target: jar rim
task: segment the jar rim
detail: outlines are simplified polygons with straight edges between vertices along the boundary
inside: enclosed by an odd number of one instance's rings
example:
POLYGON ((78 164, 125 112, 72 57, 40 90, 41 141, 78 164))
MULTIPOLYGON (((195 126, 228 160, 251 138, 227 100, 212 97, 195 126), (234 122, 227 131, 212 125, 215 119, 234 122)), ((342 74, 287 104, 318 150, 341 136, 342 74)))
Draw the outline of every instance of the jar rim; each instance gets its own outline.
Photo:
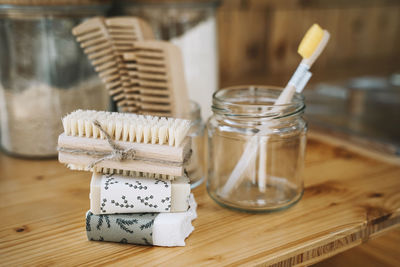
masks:
POLYGON ((304 98, 302 94, 296 92, 293 97, 291 103, 279 105, 274 105, 275 100, 277 99, 282 91, 281 87, 265 85, 241 85, 239 86, 234 86, 221 89, 213 94, 213 100, 212 109, 214 113, 227 116, 234 117, 270 118, 279 118, 286 117, 301 113, 305 110, 304 98))

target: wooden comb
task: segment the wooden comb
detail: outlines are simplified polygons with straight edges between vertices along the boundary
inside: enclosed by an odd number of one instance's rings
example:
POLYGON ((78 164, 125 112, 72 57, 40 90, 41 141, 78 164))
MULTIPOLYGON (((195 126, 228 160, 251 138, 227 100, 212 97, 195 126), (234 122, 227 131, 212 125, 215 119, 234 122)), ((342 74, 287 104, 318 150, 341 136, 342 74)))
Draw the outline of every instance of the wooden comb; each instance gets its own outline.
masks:
MULTIPOLYGON (((148 24, 143 20, 139 18, 133 17, 114 17, 105 20, 108 32, 114 46, 115 51, 121 61, 123 53, 127 52, 131 52, 133 49, 133 42, 145 40, 150 39, 154 39, 154 36, 152 30, 148 24)), ((131 83, 128 71, 123 64, 121 66, 120 77, 124 91, 125 100, 124 105, 120 105, 120 109, 125 112, 138 112, 138 108, 132 100, 127 100, 126 97, 133 85, 131 83)))
POLYGON ((113 43, 116 47, 118 52, 122 52, 123 51, 127 52, 132 49, 132 42, 136 41, 149 40, 154 39, 154 35, 148 23, 141 19, 136 17, 113 17, 105 20, 106 26, 113 43))
POLYGON ((106 86, 117 105, 123 110, 133 112, 138 110, 131 102, 128 108, 124 108, 126 102, 125 97, 125 87, 130 87, 128 73, 124 68, 122 60, 122 53, 131 50, 133 41, 142 40, 149 38, 153 39, 154 37, 150 27, 146 22, 138 18, 130 17, 119 17, 107 19, 100 17, 96 17, 85 21, 73 29, 73 33, 90 60, 95 69, 106 86))
POLYGON ((190 108, 183 67, 183 61, 181 53, 178 47, 168 42, 160 41, 139 41, 134 43, 134 47, 132 51, 123 54, 124 65, 128 72, 130 79, 131 87, 125 91, 126 104, 128 107, 132 105, 139 108, 139 113, 148 114, 156 116, 166 116, 183 117, 188 114, 190 108))
POLYGON ((113 45, 104 21, 104 17, 96 17, 85 21, 77 26, 73 28, 72 32, 76 39, 84 50, 91 62, 99 76, 105 84, 110 94, 118 105, 124 105, 124 92, 120 75, 122 63, 117 54, 115 53, 113 45))

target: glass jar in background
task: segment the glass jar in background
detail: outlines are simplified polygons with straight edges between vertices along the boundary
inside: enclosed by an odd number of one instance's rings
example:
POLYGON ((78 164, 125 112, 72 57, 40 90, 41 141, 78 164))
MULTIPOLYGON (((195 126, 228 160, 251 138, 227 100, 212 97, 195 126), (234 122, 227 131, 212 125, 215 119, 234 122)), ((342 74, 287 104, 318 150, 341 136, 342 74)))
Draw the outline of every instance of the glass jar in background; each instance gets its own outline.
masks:
POLYGON ((240 210, 258 212, 272 211, 285 208, 295 203, 301 198, 303 191, 303 182, 302 173, 304 161, 306 141, 306 124, 302 117, 305 106, 301 95, 296 93, 291 103, 286 105, 272 106, 282 91, 278 88, 263 86, 237 86, 216 92, 213 96, 213 108, 214 115, 208 120, 208 155, 207 164, 208 168, 207 189, 210 196, 218 203, 223 206, 240 210))
POLYGON ((198 102, 201 108, 203 119, 208 118, 212 113, 210 107, 212 95, 218 88, 218 62, 217 29, 216 10, 220 1, 214 0, 204 0, 200 1, 192 0, 174 0, 170 1, 150 0, 145 1, 135 0, 130 1, 120 1, 115 13, 123 15, 137 16, 146 20, 152 27, 156 38, 169 41, 180 47, 183 56, 185 76, 189 93, 189 98, 198 102))
MULTIPOLYGON (((76 109, 91 109, 104 110, 108 108, 109 100, 107 92, 71 32, 72 28, 88 17, 99 15, 104 15, 109 5, 88 4, 99 1, 90 0, 81 1, 79 5, 54 5, 54 1, 47 1, 50 5, 45 5, 46 1, 27 1, 18 1, 27 5, 0 5, 0 99, 1 145, 3 149, 13 155, 32 157, 49 157, 57 155, 56 145, 58 136, 62 131, 61 118, 66 114, 76 109), (36 6, 29 6, 30 2, 36 6)), ((55 2, 61 4, 69 1, 61 1, 55 2)))
POLYGON ((186 168, 191 185, 192 189, 200 185, 204 180, 204 169, 205 164, 204 151, 204 134, 205 126, 202 120, 200 106, 195 102, 191 100, 190 107, 190 114, 188 117, 192 123, 189 134, 192 138, 192 155, 189 164, 186 168))

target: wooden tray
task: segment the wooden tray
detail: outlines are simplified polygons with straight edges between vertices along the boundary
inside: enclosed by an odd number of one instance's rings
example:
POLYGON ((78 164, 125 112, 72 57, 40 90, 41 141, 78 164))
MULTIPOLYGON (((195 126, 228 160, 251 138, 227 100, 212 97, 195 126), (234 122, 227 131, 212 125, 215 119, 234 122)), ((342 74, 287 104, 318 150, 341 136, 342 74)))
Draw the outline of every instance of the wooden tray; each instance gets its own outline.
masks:
POLYGON ((199 205, 198 212, 199 218, 194 221, 195 231, 187 240, 187 247, 165 248, 128 245, 104 242, 90 242, 86 240, 85 225, 85 213, 89 207, 89 192, 90 174, 83 172, 72 172, 54 160, 42 161, 33 161, 11 158, 0 154, 0 215, 0 263, 5 266, 38 265, 88 265, 109 264, 175 266, 270 265, 278 266, 307 265, 317 262, 358 245, 395 227, 400 224, 400 168, 395 165, 358 155, 338 146, 328 145, 311 138, 308 143, 305 173, 305 194, 300 202, 288 210, 270 214, 251 214, 236 212, 220 207, 208 197, 204 185, 194 190, 199 205))

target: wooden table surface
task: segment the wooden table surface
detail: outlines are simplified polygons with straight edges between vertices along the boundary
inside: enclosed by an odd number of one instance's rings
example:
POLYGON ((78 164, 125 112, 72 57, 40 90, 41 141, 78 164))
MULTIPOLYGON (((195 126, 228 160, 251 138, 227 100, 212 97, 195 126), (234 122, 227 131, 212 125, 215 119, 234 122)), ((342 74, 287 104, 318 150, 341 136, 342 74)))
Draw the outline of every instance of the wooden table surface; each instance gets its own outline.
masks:
POLYGON ((268 214, 251 214, 236 212, 220 207, 209 198, 203 185, 193 191, 198 203, 198 218, 194 222, 195 230, 186 241, 186 247, 168 248, 138 246, 104 242, 90 242, 86 240, 85 225, 85 213, 89 207, 89 186, 91 174, 84 172, 76 172, 70 171, 55 160, 27 160, 12 158, 0 153, 0 265, 8 266, 35 265, 94 265, 112 263, 131 265, 185 266, 262 265, 288 266, 297 264, 306 265, 315 263, 356 246, 370 239, 397 227, 400 223, 400 166, 391 163, 387 163, 356 154, 339 146, 329 145, 313 139, 308 140, 305 176, 305 192, 303 198, 299 203, 285 211, 268 214))

